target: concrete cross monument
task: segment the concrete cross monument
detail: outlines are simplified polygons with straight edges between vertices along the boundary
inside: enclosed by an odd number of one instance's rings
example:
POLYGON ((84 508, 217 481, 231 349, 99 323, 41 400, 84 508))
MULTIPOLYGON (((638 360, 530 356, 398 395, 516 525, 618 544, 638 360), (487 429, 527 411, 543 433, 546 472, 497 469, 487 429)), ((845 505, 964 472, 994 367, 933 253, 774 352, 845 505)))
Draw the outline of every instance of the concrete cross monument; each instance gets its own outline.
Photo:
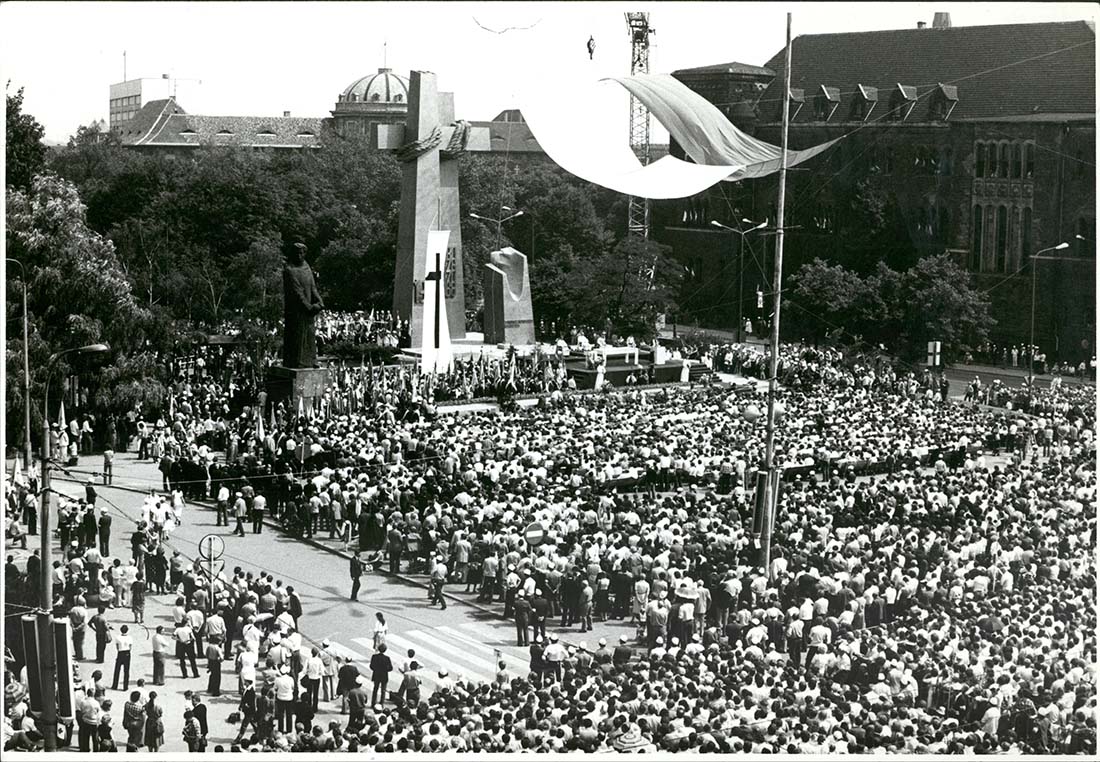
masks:
POLYGON ((454 122, 453 93, 438 93, 435 74, 413 70, 410 76, 408 114, 404 130, 397 126, 379 135, 379 147, 395 149, 402 166, 401 200, 393 302, 394 311, 400 318, 408 320, 412 347, 422 347, 425 331, 425 301, 429 251, 429 232, 450 231, 449 242, 442 258, 441 289, 450 337, 465 337, 465 304, 458 182, 458 155, 462 150, 489 151, 489 130, 454 122))

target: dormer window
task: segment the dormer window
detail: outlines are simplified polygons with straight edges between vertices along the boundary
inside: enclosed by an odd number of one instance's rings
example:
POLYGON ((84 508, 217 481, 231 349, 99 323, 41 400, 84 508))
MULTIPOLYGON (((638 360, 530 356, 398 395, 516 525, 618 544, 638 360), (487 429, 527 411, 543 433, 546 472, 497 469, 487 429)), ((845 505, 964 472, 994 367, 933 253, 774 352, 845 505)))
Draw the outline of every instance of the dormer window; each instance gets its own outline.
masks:
POLYGON ((803 106, 805 102, 805 93, 803 89, 799 88, 790 88, 789 95, 790 121, 794 121, 803 106))
POLYGON ((232 136, 235 134, 231 131, 222 129, 215 134, 220 137, 227 137, 232 136))
POLYGON ((878 98, 878 89, 875 87, 860 85, 857 86, 857 92, 852 102, 852 118, 856 121, 866 121, 877 104, 878 98))
POLYGON ((275 137, 276 133, 271 129, 266 127, 260 129, 257 133, 258 136, 263 137, 275 137))
POLYGON ((930 114, 932 119, 938 121, 947 121, 958 102, 958 87, 951 85, 947 85, 940 83, 932 96, 930 114))
POLYGON ((179 135, 184 136, 193 136, 198 133, 194 130, 189 128, 183 130, 179 132, 179 135))
POLYGON ((314 133, 310 131, 306 130, 302 130, 297 133, 297 137, 315 137, 314 133))
POLYGON ((819 121, 828 121, 835 112, 840 103, 840 92, 839 88, 832 88, 822 85, 820 93, 816 96, 814 101, 815 119, 819 121))
POLYGON ((378 93, 375 93, 371 94, 370 99, 372 102, 376 102, 380 101, 380 94, 378 93))
POLYGON ((915 106, 917 98, 917 90, 915 86, 906 86, 899 83, 891 94, 890 107, 890 116, 893 121, 903 121, 907 119, 915 106))
POLYGON ((398 103, 403 102, 403 95, 401 94, 395 94, 393 98, 393 101, 398 103))

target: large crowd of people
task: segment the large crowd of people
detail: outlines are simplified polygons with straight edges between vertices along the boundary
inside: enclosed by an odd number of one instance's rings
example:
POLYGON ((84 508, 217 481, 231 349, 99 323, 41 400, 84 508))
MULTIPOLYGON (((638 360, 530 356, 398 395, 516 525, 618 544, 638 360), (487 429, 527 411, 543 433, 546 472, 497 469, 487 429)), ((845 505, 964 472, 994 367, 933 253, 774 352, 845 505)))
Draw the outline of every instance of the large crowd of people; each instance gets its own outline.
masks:
MULTIPOLYGON (((516 622, 517 643, 531 646, 531 671, 480 684, 460 678, 425 696, 401 674, 396 704, 367 695, 367 676, 341 679, 349 710, 347 724, 312 728, 308 711, 291 727, 278 712, 283 641, 297 630, 297 619, 275 608, 279 596, 242 572, 219 581, 213 605, 222 607, 225 655, 256 649, 254 688, 240 682, 247 723, 238 739, 240 749, 380 751, 646 751, 932 753, 1096 753, 1095 388, 1059 385, 1039 395, 1035 417, 949 399, 944 379, 871 360, 852 363, 834 351, 790 347, 781 352, 776 460, 785 471, 768 567, 753 534, 755 473, 763 461, 764 395, 710 387, 578 397, 555 392, 523 411, 438 416, 398 414, 409 400, 430 407, 434 389, 404 392, 364 382, 362 404, 343 412, 337 404, 302 416, 287 408, 225 420, 224 460, 202 417, 224 394, 215 385, 183 382, 171 429, 183 467, 169 467, 164 487, 215 501, 220 515, 255 521, 269 511, 296 537, 324 532, 385 560, 391 572, 428 572, 438 603, 447 585, 463 586, 516 622), (583 642, 594 618, 635 621, 638 635, 615 644, 583 642), (523 529, 534 520, 547 527, 547 542, 528 547, 523 529)), ((758 349, 714 346, 702 351, 711 367, 766 378, 767 359, 758 349)), ((182 612, 210 607, 179 578, 182 612)), ((151 501, 170 522, 177 500, 151 501)), ((61 596, 83 593, 64 584, 61 596)))

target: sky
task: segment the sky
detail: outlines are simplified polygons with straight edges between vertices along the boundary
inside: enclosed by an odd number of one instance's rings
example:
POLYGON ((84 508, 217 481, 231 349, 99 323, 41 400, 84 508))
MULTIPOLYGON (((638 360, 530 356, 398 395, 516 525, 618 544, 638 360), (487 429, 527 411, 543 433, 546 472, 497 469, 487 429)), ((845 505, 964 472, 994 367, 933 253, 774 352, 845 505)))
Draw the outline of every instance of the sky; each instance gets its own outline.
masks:
MULTIPOLYGON (((434 3, 404 2, 62 3, 13 1, 0 4, 0 75, 11 89, 25 88, 24 110, 44 125, 47 142, 64 143, 80 125, 107 118, 109 85, 123 80, 123 52, 127 78, 172 76, 179 103, 190 114, 328 116, 340 92, 353 81, 386 65, 405 76, 413 69, 436 72, 440 90, 455 92, 457 118, 485 120, 538 94, 540 84, 629 74, 630 46, 624 11, 649 11, 652 36, 650 71, 655 73, 730 61, 761 65, 784 47, 786 11, 793 13, 793 35, 915 27, 919 20, 931 25, 935 11, 949 11, 954 26, 1089 19, 1096 19, 1096 6, 1090 3, 758 3, 648 2, 434 3), (590 35, 596 40, 595 58, 590 61, 585 45, 590 35)), ((626 136, 626 92, 611 94, 604 118, 621 118, 626 136)))

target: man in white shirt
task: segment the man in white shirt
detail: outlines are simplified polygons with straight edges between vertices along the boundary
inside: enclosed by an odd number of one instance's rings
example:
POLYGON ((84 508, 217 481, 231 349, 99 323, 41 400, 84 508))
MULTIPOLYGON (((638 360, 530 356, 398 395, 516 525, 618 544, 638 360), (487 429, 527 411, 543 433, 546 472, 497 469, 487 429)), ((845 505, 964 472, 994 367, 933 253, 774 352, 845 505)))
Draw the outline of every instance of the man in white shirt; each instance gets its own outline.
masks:
POLYGON ((133 639, 128 633, 128 626, 123 625, 114 637, 116 648, 116 659, 113 679, 112 690, 119 690, 119 682, 120 672, 124 672, 124 679, 123 690, 129 690, 131 655, 133 644, 133 639))
POLYGON ((314 712, 317 713, 321 682, 325 672, 325 666, 320 654, 320 649, 313 647, 310 651, 310 655, 305 664, 302 681, 314 712))

